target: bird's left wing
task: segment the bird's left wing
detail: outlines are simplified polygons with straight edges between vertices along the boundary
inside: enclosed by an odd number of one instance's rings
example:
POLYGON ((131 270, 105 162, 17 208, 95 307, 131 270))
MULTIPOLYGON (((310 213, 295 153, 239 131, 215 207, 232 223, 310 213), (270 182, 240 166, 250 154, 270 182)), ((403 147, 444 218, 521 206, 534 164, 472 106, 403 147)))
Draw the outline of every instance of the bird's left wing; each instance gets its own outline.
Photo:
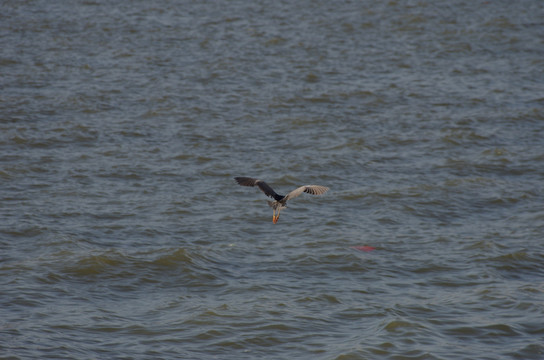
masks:
POLYGON ((319 195, 324 194, 327 190, 328 192, 329 188, 324 186, 316 185, 306 185, 298 188, 292 191, 285 196, 286 201, 290 199, 294 198, 298 196, 304 192, 314 195, 319 195))
POLYGON ((258 186, 260 189, 262 191, 268 196, 275 199, 280 196, 267 184, 267 183, 261 180, 253 178, 245 177, 235 177, 235 179, 239 185, 244 186, 258 186))

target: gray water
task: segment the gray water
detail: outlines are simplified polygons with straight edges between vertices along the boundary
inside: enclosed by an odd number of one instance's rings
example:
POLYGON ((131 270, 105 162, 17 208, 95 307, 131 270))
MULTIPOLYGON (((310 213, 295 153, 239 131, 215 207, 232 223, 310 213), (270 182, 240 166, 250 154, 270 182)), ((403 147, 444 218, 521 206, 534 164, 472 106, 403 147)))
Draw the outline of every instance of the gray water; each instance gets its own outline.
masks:
POLYGON ((539 0, 453 1, 280 1, 0 1, 0 359, 544 359, 544 2, 539 0), (322 197, 304 194, 290 202, 275 225, 265 197, 258 189, 237 186, 233 176, 258 177, 283 194, 303 184, 317 184, 331 187, 322 197))

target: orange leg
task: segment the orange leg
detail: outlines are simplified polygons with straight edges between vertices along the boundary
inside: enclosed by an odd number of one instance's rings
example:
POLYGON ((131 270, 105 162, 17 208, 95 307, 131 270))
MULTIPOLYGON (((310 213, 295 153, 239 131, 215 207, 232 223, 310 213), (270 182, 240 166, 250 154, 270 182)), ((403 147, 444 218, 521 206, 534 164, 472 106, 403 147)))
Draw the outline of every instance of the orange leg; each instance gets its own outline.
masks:
POLYGON ((276 224, 279 218, 279 210, 275 210, 274 208, 273 213, 273 223, 276 224))

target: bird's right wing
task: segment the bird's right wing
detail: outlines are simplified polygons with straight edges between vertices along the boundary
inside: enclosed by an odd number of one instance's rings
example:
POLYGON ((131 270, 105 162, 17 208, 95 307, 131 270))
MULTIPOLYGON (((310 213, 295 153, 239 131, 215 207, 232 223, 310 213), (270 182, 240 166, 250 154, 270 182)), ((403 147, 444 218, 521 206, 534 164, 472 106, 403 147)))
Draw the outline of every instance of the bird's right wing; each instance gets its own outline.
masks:
POLYGON ((328 192, 329 188, 324 186, 316 185, 306 185, 298 188, 292 191, 285 196, 286 201, 290 199, 294 198, 298 196, 304 192, 314 195, 319 195, 324 194, 327 190, 328 192))
POLYGON ((235 179, 239 185, 244 186, 258 186, 263 193, 264 193, 268 196, 275 199, 278 196, 274 190, 265 182, 261 180, 253 178, 245 177, 235 177, 235 179))

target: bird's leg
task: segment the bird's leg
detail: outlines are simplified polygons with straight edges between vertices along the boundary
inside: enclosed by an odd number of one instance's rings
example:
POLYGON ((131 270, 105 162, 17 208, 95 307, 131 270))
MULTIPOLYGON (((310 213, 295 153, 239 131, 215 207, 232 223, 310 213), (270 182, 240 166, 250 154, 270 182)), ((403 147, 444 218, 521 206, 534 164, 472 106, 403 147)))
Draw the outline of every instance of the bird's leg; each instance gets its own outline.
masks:
POLYGON ((281 208, 278 208, 277 211, 275 218, 274 224, 275 223, 277 223, 279 219, 280 213, 281 208))
POLYGON ((276 209, 273 209, 273 222, 275 225, 276 221, 276 209))

